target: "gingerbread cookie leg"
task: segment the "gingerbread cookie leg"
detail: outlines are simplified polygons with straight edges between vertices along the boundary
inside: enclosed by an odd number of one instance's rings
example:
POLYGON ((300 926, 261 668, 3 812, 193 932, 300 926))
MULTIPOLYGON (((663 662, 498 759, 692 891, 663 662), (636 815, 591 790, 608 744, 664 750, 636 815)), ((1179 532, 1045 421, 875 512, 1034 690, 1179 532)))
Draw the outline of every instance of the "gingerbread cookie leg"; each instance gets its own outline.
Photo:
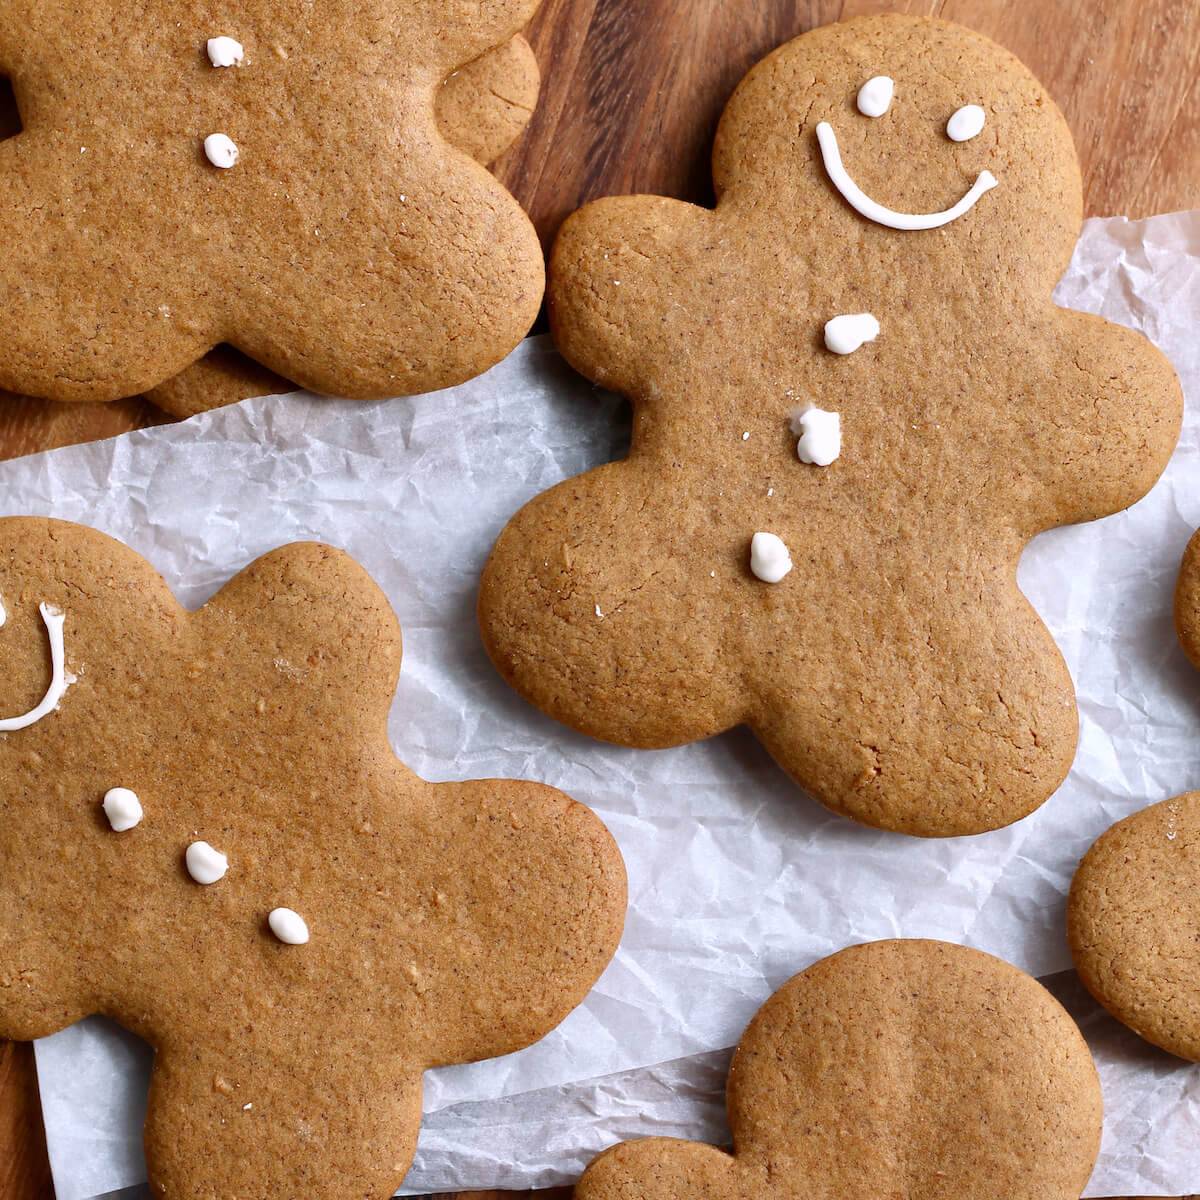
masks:
POLYGON ((226 1031, 195 1028, 192 1040, 157 1050, 145 1128, 147 1170, 157 1195, 219 1197, 363 1197, 380 1198, 392 1195, 414 1155, 421 1114, 421 1075, 413 1071, 399 1077, 373 1038, 331 1045, 321 1026, 296 1022, 289 1028, 276 1024, 270 1032, 239 1031, 234 1047, 215 1043, 226 1031), (331 1087, 331 1067, 344 1077, 331 1087))
MULTIPOLYGON (((437 96, 437 119, 444 138, 483 165, 492 163, 520 136, 533 113, 541 83, 538 66, 532 50, 523 37, 517 37, 452 73, 437 96)), ((146 398, 170 414, 183 418, 252 397, 294 390, 294 385, 231 347, 221 346, 174 378, 149 391, 146 398)))
MULTIPOLYGON (((661 534, 659 521, 665 514, 651 504, 658 482, 652 466, 644 470, 633 463, 619 463, 562 484, 534 500, 504 531, 483 573, 478 613, 485 645, 497 669, 525 698, 581 732, 615 743, 656 749, 710 736, 739 723, 747 715, 748 695, 734 682, 722 635, 722 615, 711 599, 719 588, 707 570, 702 579, 690 578, 661 534), (637 570, 615 581, 607 566, 627 554, 637 570), (677 603, 687 608, 686 620, 670 617, 677 603)), ((712 567, 741 573, 742 564, 726 557, 712 567)))

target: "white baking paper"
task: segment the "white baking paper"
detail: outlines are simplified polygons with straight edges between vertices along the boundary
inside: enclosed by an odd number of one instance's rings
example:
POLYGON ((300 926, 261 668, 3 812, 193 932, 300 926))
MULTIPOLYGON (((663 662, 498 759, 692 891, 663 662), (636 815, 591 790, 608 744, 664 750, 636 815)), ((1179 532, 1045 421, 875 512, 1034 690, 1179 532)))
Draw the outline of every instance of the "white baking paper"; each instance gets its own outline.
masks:
MULTIPOLYGON (((405 665, 389 728, 398 754, 428 779, 521 775, 557 785, 598 810, 619 840, 629 868, 631 909, 620 954, 584 1005, 541 1044, 504 1060, 430 1073, 420 1148, 407 1191, 570 1182, 594 1152, 620 1138, 665 1132, 719 1139, 724 1056, 762 1000, 796 970, 850 943, 894 935, 938 937, 982 947, 1042 977, 1070 967, 1063 935, 1064 898, 1077 859, 1116 818, 1200 783, 1200 675, 1186 664, 1171 631, 1171 595, 1181 549, 1200 520, 1200 421, 1191 418, 1167 476, 1141 505, 1107 521, 1044 535, 1025 553, 1020 580, 1061 644, 1079 688, 1083 740, 1071 779, 1039 812, 1012 828, 972 839, 920 841, 869 830, 828 814, 799 793, 744 731, 671 752, 637 752, 601 745, 559 727, 516 698, 490 669, 474 624, 474 594, 485 555, 501 527, 525 500, 559 480, 621 453, 628 426, 624 407, 572 374, 545 339, 532 339, 485 377, 450 392, 403 403, 343 403, 306 396, 257 400, 177 424, 0 465, 0 512, 48 514, 89 523, 121 538, 150 559, 188 605, 198 605, 252 558, 292 539, 320 538, 349 550, 385 588, 405 629, 405 665)), ((144 1180, 139 1138, 149 1054, 104 1022, 86 1022, 37 1046, 48 1139, 59 1200, 90 1197, 144 1180)), ((1089 222, 1059 299, 1142 329, 1174 359, 1193 408, 1200 399, 1200 214, 1089 222)), ((1109 1113, 1104 1155, 1089 1194, 1177 1194, 1200 1189, 1200 1071, 1146 1048, 1076 996, 1101 1064, 1109 1113)))

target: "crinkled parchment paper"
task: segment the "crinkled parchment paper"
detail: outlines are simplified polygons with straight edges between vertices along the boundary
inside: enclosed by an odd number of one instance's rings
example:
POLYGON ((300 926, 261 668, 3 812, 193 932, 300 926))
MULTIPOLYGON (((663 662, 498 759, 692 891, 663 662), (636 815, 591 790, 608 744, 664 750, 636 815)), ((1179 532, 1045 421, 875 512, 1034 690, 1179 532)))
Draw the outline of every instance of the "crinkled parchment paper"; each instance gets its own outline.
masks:
MULTIPOLYGON (((744 731, 671 752, 636 752, 601 745, 559 727, 519 701, 488 666, 473 620, 474 594, 485 555, 506 519, 537 491, 621 453, 628 414, 570 372, 545 339, 531 340, 488 375, 449 393, 406 402, 356 405, 312 398, 263 399, 161 428, 0 465, 0 512, 49 514, 92 524, 128 542, 156 565, 187 605, 197 606, 253 557, 294 539, 322 539, 349 550, 385 588, 405 628, 405 665, 389 728, 399 756, 428 779, 522 775, 555 784, 596 809, 619 839, 630 870, 631 908, 622 950, 586 1003, 543 1043, 504 1060, 430 1073, 419 1153, 407 1191, 569 1182, 594 1152, 620 1138, 666 1133, 720 1140, 726 1054, 764 997, 798 969, 849 943, 895 935, 940 937, 986 949, 1042 977, 1070 967, 1063 935, 1064 899, 1075 864, 1097 834, 1134 809, 1200 784, 1200 675, 1187 666, 1172 634, 1171 597, 1179 556, 1200 515, 1200 421, 1191 418, 1168 473, 1149 498, 1124 515, 1040 537, 1022 560, 1021 584, 1054 631, 1078 683, 1083 735, 1073 775, 1052 800, 1016 827, 972 839, 924 842, 872 831, 827 814, 797 791, 744 731)), ((1106 1144, 1090 1195, 1179 1194, 1200 1188, 1200 1070, 1149 1049, 1095 1009, 1069 974, 1052 981, 1086 1027, 1101 1065, 1108 1109, 1106 1144)), ((139 1131, 150 1053, 105 1022, 88 1021, 37 1046, 50 1153, 60 1200, 94 1196, 144 1180, 139 1131)), ((1059 300, 1142 329, 1174 359, 1194 409, 1200 401, 1200 213, 1088 222, 1059 300)))

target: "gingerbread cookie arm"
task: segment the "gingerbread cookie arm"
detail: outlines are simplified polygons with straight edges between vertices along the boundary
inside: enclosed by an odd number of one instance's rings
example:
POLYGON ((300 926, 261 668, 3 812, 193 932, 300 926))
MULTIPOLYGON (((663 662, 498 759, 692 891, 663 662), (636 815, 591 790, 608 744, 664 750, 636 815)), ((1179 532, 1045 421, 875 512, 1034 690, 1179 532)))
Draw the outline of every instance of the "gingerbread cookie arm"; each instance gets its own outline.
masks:
MULTIPOLYGON (((1009 409, 1015 422, 1012 439, 1018 485, 1029 492, 1014 511, 1031 519, 1026 536, 1053 526, 1099 519, 1128 507, 1144 496, 1159 479, 1176 445, 1182 421, 1183 399, 1180 384, 1168 359, 1143 335, 1090 314, 1053 309, 1045 322, 1032 321, 1022 343, 1041 340, 1050 354, 1035 359, 1035 371, 1019 376, 1009 409), (1072 403, 1049 412, 1039 398, 1048 388, 1071 395, 1072 403)), ((1021 361, 1021 352, 1014 347, 1013 362, 1021 361)))
POLYGON ((390 1196, 399 1187, 415 1149, 421 1114, 421 1076, 397 1063, 392 1049, 367 1038, 352 1043, 333 1034, 346 1015, 332 1011, 277 1023, 263 1019, 267 1014, 247 1013, 243 1026, 214 1040, 213 1031, 196 1028, 157 1048, 144 1133, 148 1173, 161 1195, 197 1197, 239 1196, 247 1200, 277 1200, 281 1197, 390 1196))
POLYGON ((637 404, 686 406, 687 398, 664 395, 654 382, 669 375, 669 365, 678 360, 680 345, 693 342, 694 292, 681 284, 719 259, 711 253, 722 237, 721 221, 712 211, 662 197, 636 196, 608 199, 591 203, 568 218, 558 235, 550 259, 548 294, 549 314, 556 345, 578 371, 602 386, 626 394, 637 404))
MULTIPOLYGON (((437 96, 437 124, 446 140, 483 164, 491 163, 519 137, 532 114, 540 87, 539 70, 530 45, 520 36, 460 68, 445 81, 437 96)), ((147 392, 147 399, 170 414, 184 418, 253 397, 294 391, 295 385, 229 346, 219 346, 191 367, 147 392)))
POLYGON ((430 927, 454 931, 399 965, 398 986, 418 997, 425 1018, 418 1042, 424 1065, 434 1066, 500 1056, 530 1045, 550 1032, 581 1002, 615 952, 624 923, 626 883, 623 863, 613 838, 590 810, 551 788, 507 779, 429 786, 426 801, 411 811, 397 837, 406 838, 413 849, 404 855, 404 885, 419 900, 430 927), (455 847, 453 858, 424 848, 455 847))
POLYGON ((519 36, 467 64, 448 77, 437 95, 437 120, 445 139, 483 165, 492 164, 519 139, 532 118, 540 90, 540 71, 532 48, 524 37, 519 36))

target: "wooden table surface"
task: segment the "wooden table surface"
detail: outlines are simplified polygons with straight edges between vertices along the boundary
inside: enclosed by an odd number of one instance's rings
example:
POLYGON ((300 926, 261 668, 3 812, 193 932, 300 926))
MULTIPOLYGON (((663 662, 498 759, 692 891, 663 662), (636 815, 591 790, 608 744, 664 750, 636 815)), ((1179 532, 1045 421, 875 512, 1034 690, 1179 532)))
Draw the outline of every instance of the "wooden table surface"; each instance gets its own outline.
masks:
MULTIPOLYGON (((1197 206, 1200 187, 1200 0, 774 0, 545 0, 530 33, 545 75, 542 101, 526 136, 499 164, 496 171, 529 210, 546 241, 567 214, 588 199, 640 190, 704 202, 712 199, 707 157, 715 123, 729 93, 748 68, 772 47, 810 27, 860 13, 890 10, 936 15, 962 22, 1000 41, 1020 56, 1046 84, 1070 121, 1082 162, 1088 215, 1143 215, 1197 206)), ((0 1044, 0 1200, 36 1200, 52 1195, 29 1047, 0 1044)), ((0 408, 0 458, 108 436, 164 419, 140 400, 99 407, 5 400, 0 408)), ((548 1191, 539 1200, 567 1195, 548 1191)))

